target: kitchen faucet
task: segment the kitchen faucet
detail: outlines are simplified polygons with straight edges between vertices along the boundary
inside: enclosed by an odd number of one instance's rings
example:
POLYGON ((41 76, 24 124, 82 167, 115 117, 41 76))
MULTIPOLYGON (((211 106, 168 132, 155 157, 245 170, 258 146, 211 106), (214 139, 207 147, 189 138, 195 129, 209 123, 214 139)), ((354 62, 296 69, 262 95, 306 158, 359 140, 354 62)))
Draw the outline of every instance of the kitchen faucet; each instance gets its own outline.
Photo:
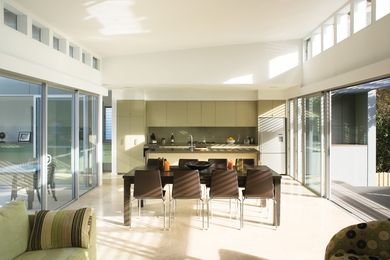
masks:
POLYGON ((190 141, 190 148, 189 146, 190 151, 194 151, 193 138, 194 137, 190 134, 189 133, 190 141))

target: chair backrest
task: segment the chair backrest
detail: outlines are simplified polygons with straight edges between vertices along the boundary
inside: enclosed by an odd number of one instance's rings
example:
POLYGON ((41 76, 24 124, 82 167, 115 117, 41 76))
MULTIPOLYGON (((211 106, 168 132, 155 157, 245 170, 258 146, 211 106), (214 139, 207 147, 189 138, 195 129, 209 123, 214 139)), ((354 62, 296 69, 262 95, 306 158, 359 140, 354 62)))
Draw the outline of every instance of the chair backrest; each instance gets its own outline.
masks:
POLYGON ((134 197, 139 199, 144 198, 144 199, 151 198, 163 198, 162 186, 160 172, 157 170, 136 170, 135 172, 134 185, 134 197))
POLYGON ((245 171, 250 168, 253 168, 255 165, 255 161, 252 157, 252 159, 236 159, 235 163, 236 169, 237 171, 241 172, 245 171))
POLYGON ((156 170, 159 166, 159 159, 148 159, 147 164, 148 167, 156 167, 156 170))
POLYGON ((221 159, 211 158, 207 160, 212 163, 212 169, 219 170, 227 170, 228 160, 226 159, 221 159))
POLYGON ((274 189, 272 172, 270 171, 265 171, 253 169, 249 169, 247 172, 246 184, 244 193, 244 197, 251 197, 270 198, 274 198, 274 189))
POLYGON ((48 176, 49 175, 54 175, 55 170, 56 166, 56 164, 52 161, 51 163, 47 165, 48 176))
POLYGON ((184 165, 189 162, 198 161, 198 159, 179 159, 178 167, 181 169, 189 169, 184 165))
POLYGON ((210 198, 238 198, 239 194, 238 183, 237 172, 234 170, 216 170, 212 172, 210 188, 210 198))
POLYGON ((198 170, 181 170, 179 171, 175 171, 174 174, 172 194, 172 198, 177 199, 177 198, 186 199, 200 199, 201 197, 201 187, 199 174, 198 170))

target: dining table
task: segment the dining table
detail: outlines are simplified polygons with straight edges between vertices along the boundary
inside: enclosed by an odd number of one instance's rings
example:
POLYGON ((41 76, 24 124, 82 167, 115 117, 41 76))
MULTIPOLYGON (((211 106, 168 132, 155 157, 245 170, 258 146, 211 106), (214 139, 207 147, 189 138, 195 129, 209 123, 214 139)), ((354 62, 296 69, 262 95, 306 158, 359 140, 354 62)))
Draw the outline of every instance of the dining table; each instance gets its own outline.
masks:
MULTIPOLYGON (((134 183, 135 171, 140 170, 156 170, 156 167, 146 166, 140 166, 134 168, 128 172, 123 174, 124 188, 123 206, 124 214, 124 225, 129 227, 130 223, 130 198, 131 187, 134 183)), ((274 199, 275 201, 273 209, 273 220, 272 222, 273 226, 280 226, 281 193, 281 175, 274 171, 266 165, 261 165, 259 166, 252 167, 249 169, 256 169, 264 171, 270 171, 272 172, 274 188, 274 199)), ((160 171, 161 177, 162 186, 165 186, 167 184, 173 184, 173 180, 175 171, 182 170, 176 166, 172 166, 169 171, 160 171)), ((200 182, 208 187, 210 186, 212 171, 209 169, 200 171, 200 182)), ((246 179, 246 170, 242 171, 237 171, 238 182, 238 186, 245 189, 246 179)))

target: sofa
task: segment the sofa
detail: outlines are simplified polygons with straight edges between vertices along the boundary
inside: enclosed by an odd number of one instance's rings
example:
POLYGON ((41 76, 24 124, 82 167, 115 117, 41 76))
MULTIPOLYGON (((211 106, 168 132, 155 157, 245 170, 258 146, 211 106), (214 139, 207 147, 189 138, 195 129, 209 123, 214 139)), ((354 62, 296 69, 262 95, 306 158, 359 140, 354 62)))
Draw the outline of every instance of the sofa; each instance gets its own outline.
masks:
POLYGON ((332 237, 327 246, 325 254, 325 260, 345 260, 349 259, 364 260, 386 260, 390 259, 390 219, 388 220, 378 220, 352 225, 344 228, 339 231, 332 237))
POLYGON ((0 243, 0 257, 2 260, 15 259, 19 260, 30 259, 58 260, 65 259, 96 259, 96 217, 90 208, 86 208, 75 210, 45 211, 38 211, 34 214, 28 214, 25 201, 14 201, 0 207, 0 232, 1 236, 0 243))

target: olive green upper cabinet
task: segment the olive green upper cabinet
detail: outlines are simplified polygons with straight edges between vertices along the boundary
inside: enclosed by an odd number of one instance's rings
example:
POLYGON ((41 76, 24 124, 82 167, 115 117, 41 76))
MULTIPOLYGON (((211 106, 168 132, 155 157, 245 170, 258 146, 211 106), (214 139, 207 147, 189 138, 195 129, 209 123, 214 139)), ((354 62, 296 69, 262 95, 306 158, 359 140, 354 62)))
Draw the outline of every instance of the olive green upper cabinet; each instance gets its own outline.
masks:
POLYGON ((256 127, 257 125, 257 101, 239 101, 237 102, 236 103, 236 126, 243 127, 256 127))
POLYGON ((216 108, 215 110, 216 126, 236 126, 236 102, 232 101, 217 101, 215 104, 216 108))
POLYGON ((187 103, 187 126, 201 126, 202 124, 202 105, 200 101, 191 101, 187 103))
POLYGON ((148 101, 147 104, 147 125, 150 127, 167 126, 166 120, 167 116, 167 109, 166 102, 164 101, 148 101))
POLYGON ((201 104, 201 114, 202 112, 201 119, 201 126, 215 126, 216 124, 216 102, 212 101, 202 101, 201 104))
POLYGON ((166 121, 166 125, 169 126, 186 126, 187 124, 187 102, 185 101, 167 101, 166 104, 166 116, 167 114, 166 121))
POLYGON ((261 117, 285 117, 286 115, 286 111, 285 100, 262 100, 258 101, 258 116, 261 117))

